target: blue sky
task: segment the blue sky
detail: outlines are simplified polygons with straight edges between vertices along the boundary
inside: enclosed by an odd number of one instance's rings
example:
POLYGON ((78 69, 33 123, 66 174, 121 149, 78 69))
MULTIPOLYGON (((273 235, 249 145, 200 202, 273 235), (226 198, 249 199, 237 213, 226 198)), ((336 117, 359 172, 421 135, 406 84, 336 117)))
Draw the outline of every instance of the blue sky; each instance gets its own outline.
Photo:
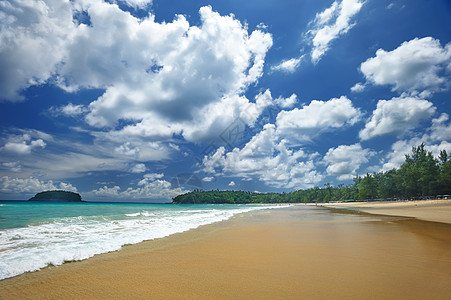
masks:
POLYGON ((411 147, 423 143, 435 154, 444 149, 451 153, 450 97, 451 59, 451 3, 446 0, 422 1, 330 0, 308 1, 190 1, 126 0, 122 1, 80 0, 65 1, 57 0, 25 1, 0 1, 0 199, 25 199, 42 190, 59 189, 77 191, 88 201, 141 201, 166 202, 178 194, 197 188, 260 191, 288 191, 332 184, 349 184, 355 176, 399 167, 411 147))

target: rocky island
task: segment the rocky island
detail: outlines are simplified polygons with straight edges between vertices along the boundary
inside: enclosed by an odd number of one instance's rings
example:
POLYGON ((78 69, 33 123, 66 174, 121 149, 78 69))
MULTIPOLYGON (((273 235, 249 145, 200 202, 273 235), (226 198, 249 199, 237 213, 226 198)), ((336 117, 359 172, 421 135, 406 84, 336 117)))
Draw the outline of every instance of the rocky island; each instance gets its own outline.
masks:
POLYGON ((55 190, 51 191, 45 191, 38 193, 33 197, 28 200, 30 201, 50 201, 71 202, 83 202, 80 195, 78 193, 60 190, 55 190))

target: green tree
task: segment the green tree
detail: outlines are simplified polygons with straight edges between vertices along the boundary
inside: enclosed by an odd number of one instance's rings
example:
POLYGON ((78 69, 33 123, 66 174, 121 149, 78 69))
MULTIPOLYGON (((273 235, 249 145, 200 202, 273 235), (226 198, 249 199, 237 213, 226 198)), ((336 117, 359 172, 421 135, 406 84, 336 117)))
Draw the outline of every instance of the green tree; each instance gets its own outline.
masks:
POLYGON ((370 174, 367 173, 360 181, 358 185, 359 195, 359 199, 372 199, 377 198, 377 191, 378 187, 377 186, 377 182, 374 176, 370 174))
POLYGON ((445 149, 440 152, 439 158, 439 162, 440 176, 439 176, 437 192, 439 194, 451 194, 451 160, 449 160, 449 157, 445 149))
POLYGON ((434 194, 437 188, 439 175, 439 170, 438 161, 433 157, 431 152, 427 152, 425 149, 424 142, 420 146, 412 148, 412 155, 406 155, 405 161, 401 166, 399 172, 401 187, 404 196, 411 197, 416 197, 424 195, 434 194))
POLYGON ((388 171, 379 173, 378 178, 378 197, 381 198, 391 198, 396 196, 399 195, 399 189, 397 181, 398 181, 397 170, 393 169, 388 171))

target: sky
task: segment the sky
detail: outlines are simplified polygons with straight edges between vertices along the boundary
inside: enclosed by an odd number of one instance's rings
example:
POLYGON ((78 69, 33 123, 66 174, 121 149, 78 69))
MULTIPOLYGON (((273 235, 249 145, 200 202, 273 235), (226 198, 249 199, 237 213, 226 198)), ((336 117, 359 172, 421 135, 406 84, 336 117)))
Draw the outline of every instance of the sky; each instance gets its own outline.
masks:
POLYGON ((39 191, 59 189, 78 192, 88 201, 170 202, 173 196, 195 189, 245 190, 255 192, 286 192, 318 186, 350 184, 355 176, 398 168, 411 148, 422 143, 436 156, 441 149, 451 153, 451 21, 451 3, 447 0, 317 0, 313 1, 273 0, 260 1, 150 0, 9 0, 0 2, 0 200, 28 199, 39 191))

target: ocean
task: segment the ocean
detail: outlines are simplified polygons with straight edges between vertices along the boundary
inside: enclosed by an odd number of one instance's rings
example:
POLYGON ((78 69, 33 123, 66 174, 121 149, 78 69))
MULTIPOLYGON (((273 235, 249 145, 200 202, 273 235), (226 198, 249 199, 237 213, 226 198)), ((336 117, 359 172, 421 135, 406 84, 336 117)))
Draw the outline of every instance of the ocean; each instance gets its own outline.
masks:
POLYGON ((160 238, 199 227, 205 225, 229 219, 236 214, 277 207, 273 205, 189 205, 161 204, 96 203, 44 202, 12 201, 0 201, 0 280, 43 268, 50 265, 57 266, 69 261, 83 260, 98 254, 119 250, 124 245, 160 238))

